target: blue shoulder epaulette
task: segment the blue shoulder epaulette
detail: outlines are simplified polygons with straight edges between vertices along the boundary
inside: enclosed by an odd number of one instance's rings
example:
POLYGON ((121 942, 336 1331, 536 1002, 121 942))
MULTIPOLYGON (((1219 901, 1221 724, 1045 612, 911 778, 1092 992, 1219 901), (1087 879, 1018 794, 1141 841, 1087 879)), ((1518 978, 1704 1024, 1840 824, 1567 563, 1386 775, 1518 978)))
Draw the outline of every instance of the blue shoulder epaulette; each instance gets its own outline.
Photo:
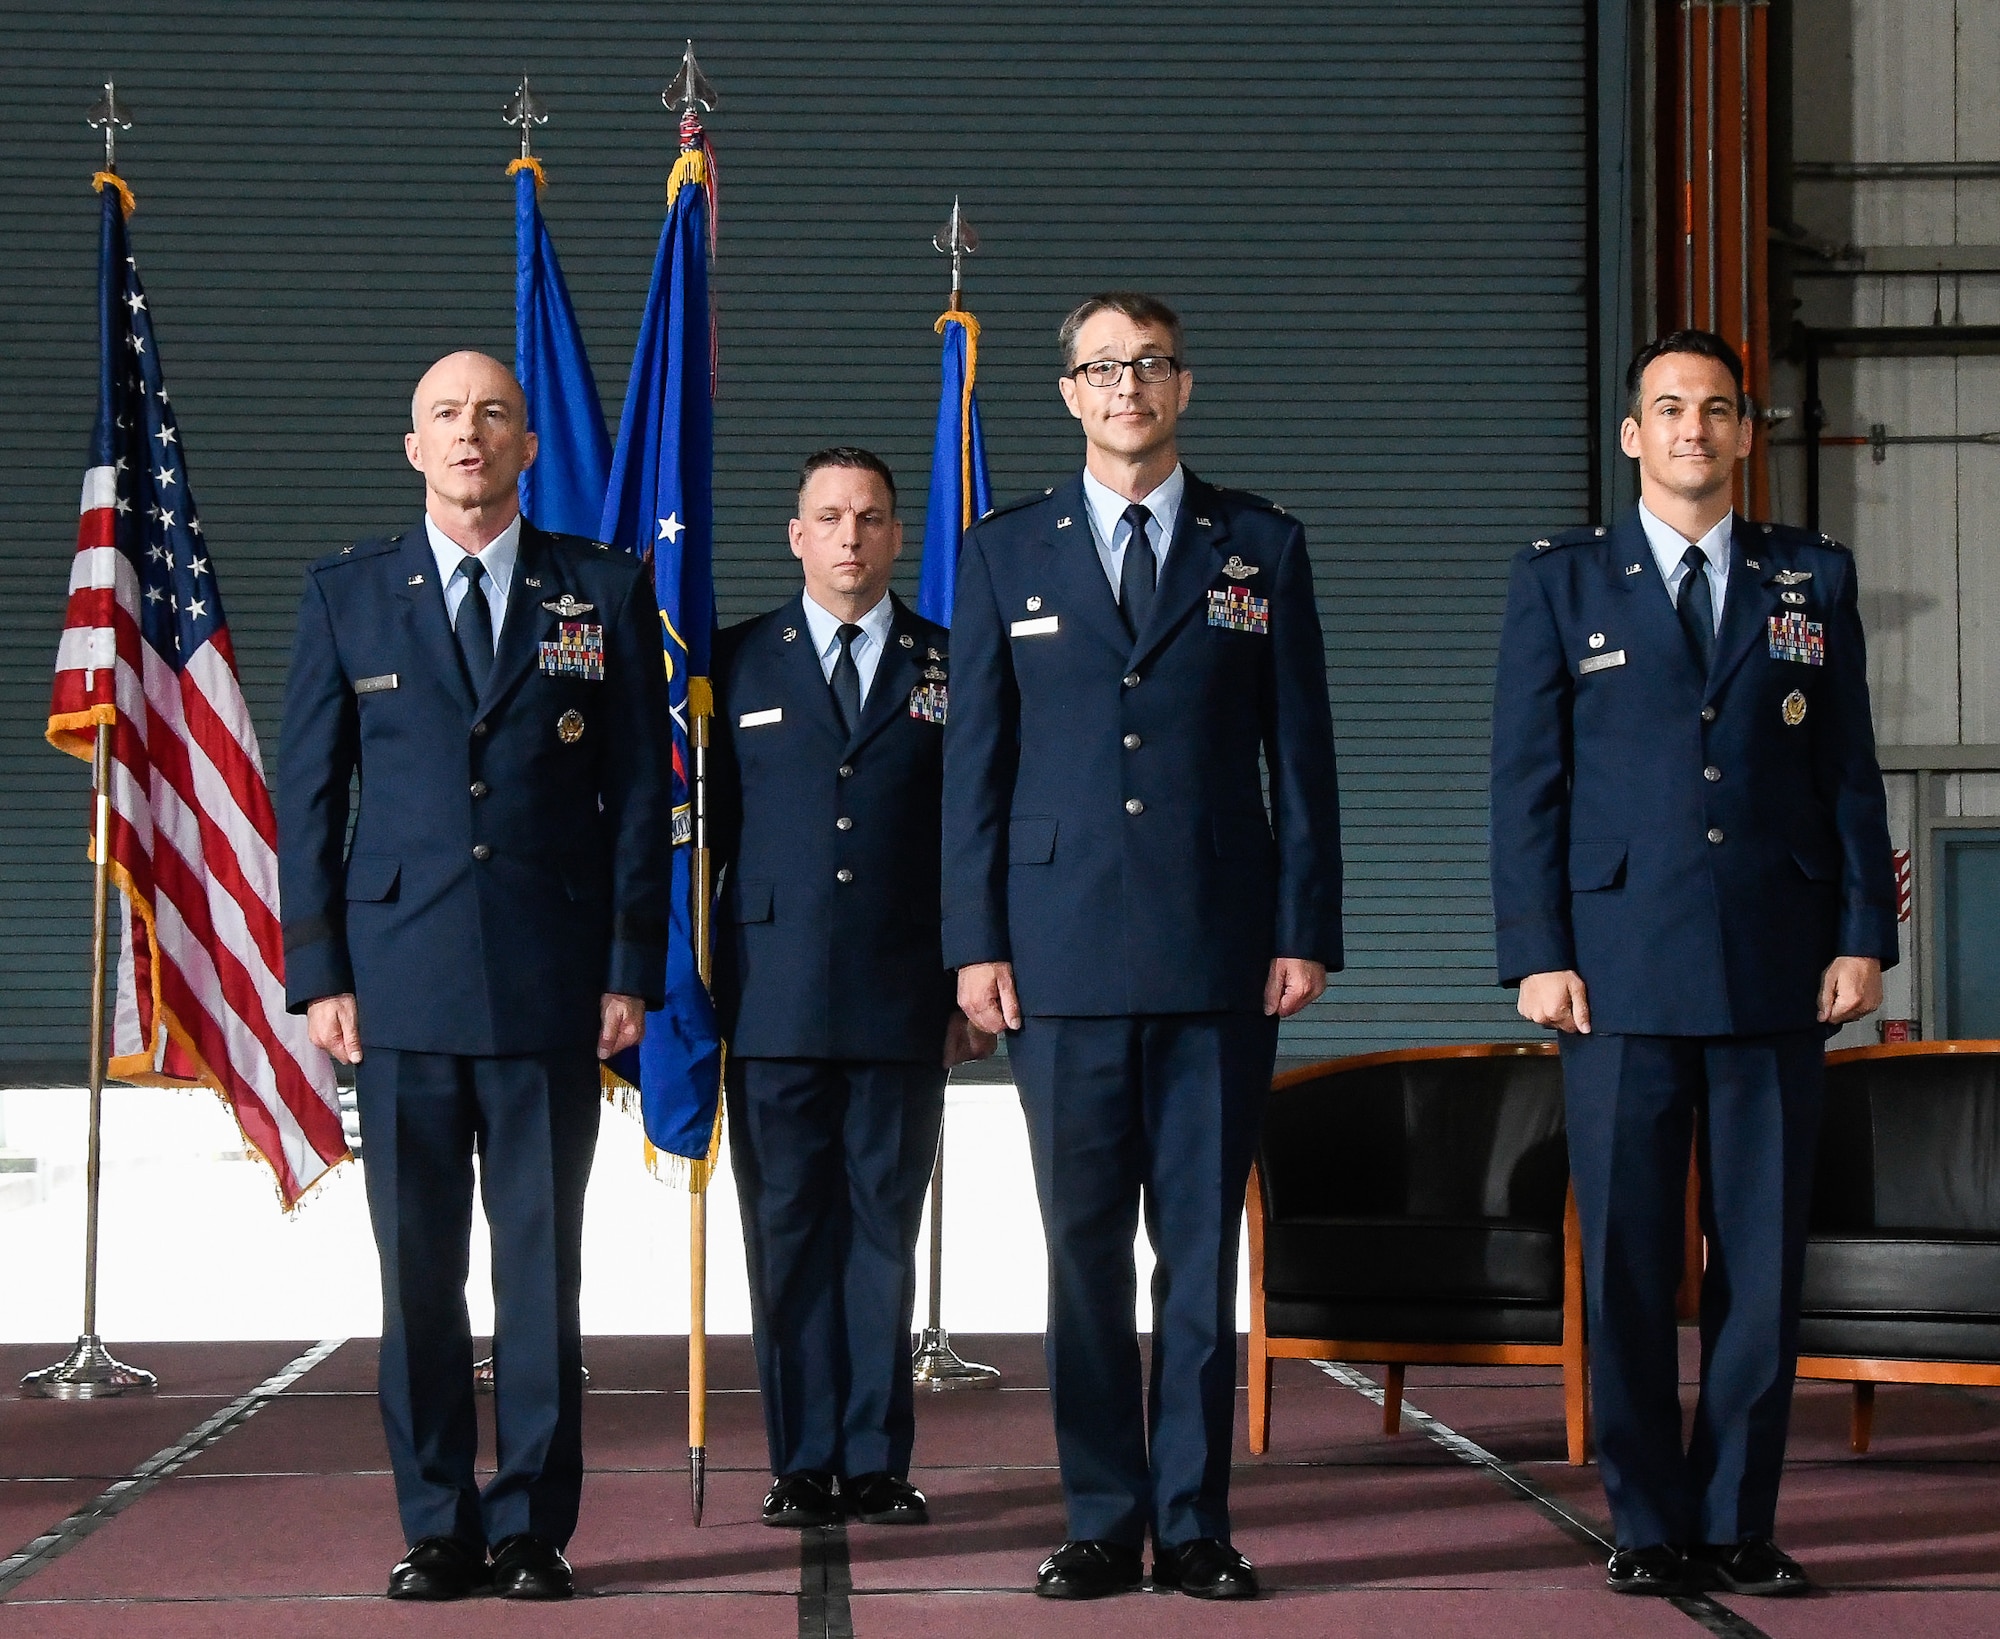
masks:
POLYGON ((1538 555, 1573 546, 1582 545, 1604 538, 1608 533, 1606 525, 1577 526, 1553 532, 1545 536, 1538 537, 1530 543, 1530 550, 1538 555))
POLYGON ((311 566, 314 570, 338 566, 346 562, 363 560, 384 554, 399 546, 403 539, 403 532, 393 536, 367 538, 344 547, 317 560, 311 566))
POLYGON ((1845 553, 1851 552, 1847 546, 1829 534, 1796 525, 1780 523, 1762 523, 1757 526, 1761 533, 1772 537, 1774 541, 1793 546, 1817 547, 1845 553))
POLYGON ((1231 502, 1285 517, 1290 516, 1285 507, 1263 496, 1244 490, 1224 487, 1220 492, 1231 502))
POLYGON ((983 513, 977 521, 983 522, 995 517, 1015 511, 1044 500, 1053 495, 1053 485, 1040 492, 1023 496, 996 506, 983 513))

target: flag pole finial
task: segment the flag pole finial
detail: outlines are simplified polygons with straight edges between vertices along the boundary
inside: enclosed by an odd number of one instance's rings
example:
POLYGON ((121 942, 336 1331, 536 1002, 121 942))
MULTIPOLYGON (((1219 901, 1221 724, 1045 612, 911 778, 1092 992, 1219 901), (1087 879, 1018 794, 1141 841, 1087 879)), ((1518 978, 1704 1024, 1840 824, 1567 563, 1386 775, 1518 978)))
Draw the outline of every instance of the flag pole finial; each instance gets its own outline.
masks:
POLYGON ((545 101, 531 90, 529 78, 525 70, 515 93, 502 110, 504 123, 520 128, 520 159, 531 159, 531 132, 533 127, 547 124, 548 116, 545 101))
POLYGON ((960 311, 965 258, 979 250, 980 238, 964 218, 959 199, 955 195, 950 218, 931 240, 936 251, 951 257, 951 286, 950 309, 960 311))
POLYGON ((87 123, 92 129, 103 129, 105 146, 104 170, 116 173, 116 136, 119 131, 129 131, 132 127, 129 108, 117 99, 114 82, 108 79, 103 84, 103 96, 88 110, 87 123))
POLYGON ((662 103, 670 109, 678 111, 681 117, 681 138, 683 148, 698 145, 702 136, 701 115, 719 108, 717 93, 698 65, 689 38, 678 73, 662 94, 662 103))

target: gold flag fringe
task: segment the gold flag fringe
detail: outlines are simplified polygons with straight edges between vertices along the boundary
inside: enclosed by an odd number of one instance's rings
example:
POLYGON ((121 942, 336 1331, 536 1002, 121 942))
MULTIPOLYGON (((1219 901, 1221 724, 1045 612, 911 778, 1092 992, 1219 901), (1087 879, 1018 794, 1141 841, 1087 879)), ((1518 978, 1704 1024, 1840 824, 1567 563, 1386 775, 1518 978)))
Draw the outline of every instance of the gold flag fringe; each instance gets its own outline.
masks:
POLYGON ((92 180, 93 191, 102 193, 107 186, 114 189, 120 197, 122 215, 128 219, 136 211, 136 198, 128 184, 113 171, 106 170, 94 173, 92 180))
POLYGON ((544 191, 546 187, 546 173, 539 159, 532 156, 521 156, 510 162, 505 173, 510 178, 524 170, 532 172, 535 178, 537 193, 544 191))

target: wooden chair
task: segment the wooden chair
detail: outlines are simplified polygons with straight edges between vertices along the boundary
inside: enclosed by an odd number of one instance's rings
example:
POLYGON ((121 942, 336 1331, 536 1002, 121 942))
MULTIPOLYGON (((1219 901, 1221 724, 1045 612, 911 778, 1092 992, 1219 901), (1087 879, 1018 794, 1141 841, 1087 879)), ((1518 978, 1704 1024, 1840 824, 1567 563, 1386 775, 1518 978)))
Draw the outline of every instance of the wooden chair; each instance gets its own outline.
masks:
POLYGON ((1850 1449, 1863 1454, 1871 1442, 1877 1383, 1923 1383, 2000 1387, 2000 1041, 1936 1041, 1863 1047, 1831 1053, 1801 1304, 1799 1377, 1853 1383, 1850 1449))
POLYGON ((1568 1460, 1582 1466, 1589 1454, 1582 1252, 1568 1170, 1560 1070, 1552 1043, 1506 1043, 1413 1049, 1334 1060, 1276 1078, 1247 1194, 1250 1272, 1249 1405, 1251 1451, 1268 1449, 1272 1358, 1297 1358, 1386 1365, 1385 1432, 1399 1432, 1404 1371, 1408 1364, 1555 1365, 1563 1374, 1568 1460))

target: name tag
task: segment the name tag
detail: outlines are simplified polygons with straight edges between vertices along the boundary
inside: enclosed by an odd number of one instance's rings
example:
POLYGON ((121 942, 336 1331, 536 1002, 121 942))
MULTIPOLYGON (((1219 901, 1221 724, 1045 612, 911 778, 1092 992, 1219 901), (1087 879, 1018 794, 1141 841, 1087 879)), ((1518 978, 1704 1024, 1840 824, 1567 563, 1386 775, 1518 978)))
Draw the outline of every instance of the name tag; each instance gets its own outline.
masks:
POLYGON ((737 728, 742 729, 777 724, 783 720, 783 708, 770 708, 744 714, 737 719, 737 728))
POLYGON ((1621 649, 1587 657, 1579 662, 1579 673, 1585 675, 1611 668, 1620 667, 1626 664, 1626 652, 1621 649))
POLYGON ((394 690, 399 687, 399 674, 389 673, 357 679, 352 688, 357 695, 394 690))
POLYGON ((1056 634, 1059 629, 1059 617, 1052 615, 1014 621, 1010 627, 1010 636, 1014 638, 1056 634))

